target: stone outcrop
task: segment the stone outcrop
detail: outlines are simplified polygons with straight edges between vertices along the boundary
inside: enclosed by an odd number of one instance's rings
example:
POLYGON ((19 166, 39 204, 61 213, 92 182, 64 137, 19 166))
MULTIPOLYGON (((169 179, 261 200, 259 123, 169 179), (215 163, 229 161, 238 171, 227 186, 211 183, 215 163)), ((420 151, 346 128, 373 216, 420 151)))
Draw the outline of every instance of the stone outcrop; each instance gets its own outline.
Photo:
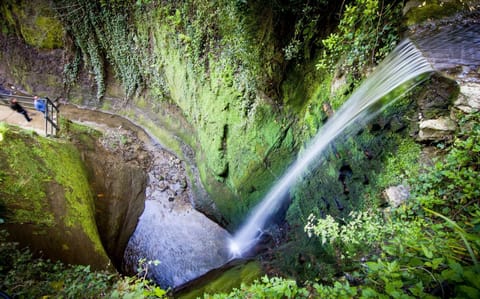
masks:
POLYGON ((480 110, 480 83, 469 82, 460 84, 460 93, 457 99, 454 104, 457 108, 467 113, 471 113, 480 110))
POLYGON ((420 122, 419 127, 420 130, 418 136, 419 141, 436 141, 447 140, 452 138, 453 134, 457 128, 457 124, 452 120, 450 118, 442 117, 443 118, 425 120, 420 122))
POLYGON ((408 186, 403 185, 399 185, 397 186, 392 186, 384 190, 383 194, 385 199, 389 206, 394 208, 399 206, 407 200, 410 196, 410 187, 408 186))
POLYGON ((136 227, 138 220, 144 209, 145 191, 149 156, 142 147, 136 136, 127 130, 116 128, 114 137, 106 131, 100 140, 92 141, 91 146, 85 146, 85 141, 89 136, 83 136, 82 140, 83 144, 77 143, 89 174, 89 181, 95 193, 95 216, 102 243, 117 269, 120 269, 123 262, 123 254, 129 239, 136 227), (108 146, 116 147, 114 150, 108 146))
POLYGON ((95 221, 94 196, 90 188, 85 170, 79 153, 72 144, 67 142, 57 143, 45 140, 35 134, 18 132, 12 127, 3 132, 3 138, 0 150, 0 169, 2 169, 2 178, 0 182, 0 204, 5 222, 1 227, 9 232, 9 240, 19 243, 21 247, 28 247, 34 254, 43 258, 70 264, 90 265, 93 269, 114 270, 102 244, 95 221))
MULTIPOLYGON (((90 180, 97 196, 96 202, 97 222, 102 240, 106 249, 116 266, 128 273, 133 274, 137 271, 139 260, 160 261, 158 265, 149 265, 150 277, 165 288, 177 287, 214 269, 221 266, 230 259, 228 241, 230 233, 194 208, 195 196, 190 178, 186 174, 185 162, 163 148, 140 128, 124 118, 97 111, 82 109, 69 105, 62 108, 64 116, 84 125, 91 126, 102 132, 101 136, 93 138, 96 134, 73 136, 81 152, 90 174, 90 180)), ((194 188, 201 188, 197 181, 194 188)))

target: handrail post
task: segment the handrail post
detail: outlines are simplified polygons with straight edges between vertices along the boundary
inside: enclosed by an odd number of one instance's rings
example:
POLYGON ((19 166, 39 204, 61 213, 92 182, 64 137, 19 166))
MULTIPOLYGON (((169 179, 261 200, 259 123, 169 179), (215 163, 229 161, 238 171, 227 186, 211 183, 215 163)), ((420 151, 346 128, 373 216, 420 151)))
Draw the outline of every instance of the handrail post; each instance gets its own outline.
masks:
POLYGON ((44 101, 46 102, 45 105, 45 111, 44 115, 45 121, 45 136, 48 136, 48 101, 44 101))
POLYGON ((58 131, 58 107, 47 97, 45 97, 46 101, 46 112, 45 116, 46 120, 46 136, 48 133, 48 121, 51 125, 51 133, 52 137, 55 128, 55 136, 58 131), (47 112, 50 110, 51 113, 47 112), (55 114, 57 115, 55 119, 55 114))

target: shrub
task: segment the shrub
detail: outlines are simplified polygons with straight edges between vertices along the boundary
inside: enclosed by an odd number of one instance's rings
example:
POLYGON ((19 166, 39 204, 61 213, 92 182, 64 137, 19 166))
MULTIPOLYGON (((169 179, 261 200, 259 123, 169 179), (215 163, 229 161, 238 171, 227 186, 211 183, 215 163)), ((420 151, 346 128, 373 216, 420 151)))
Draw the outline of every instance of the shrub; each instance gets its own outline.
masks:
POLYGON ((69 265, 40 258, 34 258, 31 252, 27 249, 18 250, 18 244, 6 241, 7 233, 0 230, 0 289, 10 295, 20 298, 115 298, 161 298, 166 296, 166 292, 147 280, 143 274, 148 268, 148 264, 143 264, 139 266, 141 270, 138 277, 127 277, 106 271, 92 271, 89 266, 81 265, 69 265))

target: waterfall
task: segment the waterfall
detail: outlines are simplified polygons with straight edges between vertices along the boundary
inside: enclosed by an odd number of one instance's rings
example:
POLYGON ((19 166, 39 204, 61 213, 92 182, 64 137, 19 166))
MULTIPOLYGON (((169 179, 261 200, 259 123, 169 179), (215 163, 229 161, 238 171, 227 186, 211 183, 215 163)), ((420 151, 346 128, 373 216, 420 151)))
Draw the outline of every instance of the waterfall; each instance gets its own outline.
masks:
POLYGON ((386 95, 401 85, 408 84, 409 90, 421 82, 421 80, 414 80, 421 75, 435 71, 430 64, 418 49, 407 39, 402 42, 379 64, 375 70, 348 99, 332 118, 328 120, 311 141, 302 155, 295 161, 264 198, 253 210, 238 231, 230 240, 230 249, 233 257, 239 257, 247 253, 258 241, 266 224, 282 205, 290 188, 301 176, 309 165, 318 160, 323 152, 332 141, 350 125, 356 121, 367 121, 379 113, 386 105, 375 110, 373 105, 386 95))

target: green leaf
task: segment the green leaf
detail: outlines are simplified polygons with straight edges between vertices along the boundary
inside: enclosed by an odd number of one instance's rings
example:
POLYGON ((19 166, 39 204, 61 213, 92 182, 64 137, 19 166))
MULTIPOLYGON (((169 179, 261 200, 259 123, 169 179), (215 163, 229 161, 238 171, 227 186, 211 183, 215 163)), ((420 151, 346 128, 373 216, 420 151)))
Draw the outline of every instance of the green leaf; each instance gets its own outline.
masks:
POLYGON ((423 288, 424 290, 423 283, 421 281, 419 282, 409 289, 412 294, 418 298, 423 297, 424 293, 423 288))
POLYGON ((433 258, 432 265, 432 269, 435 270, 439 267, 440 264, 442 264, 444 259, 442 258, 435 258, 434 260, 433 258))
POLYGON ((479 274, 472 270, 468 270, 464 271, 464 276, 468 282, 474 286, 478 289, 480 289, 480 283, 479 274))
POLYGON ((382 265, 378 264, 380 263, 374 262, 366 262, 367 267, 372 271, 375 272, 382 268, 382 265))
POLYGON ((166 291, 158 287, 155 287, 154 290, 154 294, 156 297, 160 297, 160 298, 166 295, 166 291))
POLYGON ((386 283, 385 288, 385 289, 387 293, 388 294, 395 298, 398 298, 401 293, 401 288, 403 285, 402 281, 398 280, 394 280, 396 281, 391 281, 386 283))
POLYGON ((373 289, 369 287, 362 289, 361 296, 363 298, 378 298, 378 296, 379 294, 373 289))
POLYGON ((441 274, 442 278, 448 281, 461 282, 462 280, 461 276, 457 273, 451 269, 447 269, 441 272, 441 274))
POLYGON ((424 254, 427 258, 431 259, 433 256, 432 252, 428 249, 422 244, 421 246, 424 254))
POLYGON ((480 298, 480 292, 478 289, 468 286, 462 285, 458 287, 459 293, 467 295, 464 297, 466 298, 480 298))

